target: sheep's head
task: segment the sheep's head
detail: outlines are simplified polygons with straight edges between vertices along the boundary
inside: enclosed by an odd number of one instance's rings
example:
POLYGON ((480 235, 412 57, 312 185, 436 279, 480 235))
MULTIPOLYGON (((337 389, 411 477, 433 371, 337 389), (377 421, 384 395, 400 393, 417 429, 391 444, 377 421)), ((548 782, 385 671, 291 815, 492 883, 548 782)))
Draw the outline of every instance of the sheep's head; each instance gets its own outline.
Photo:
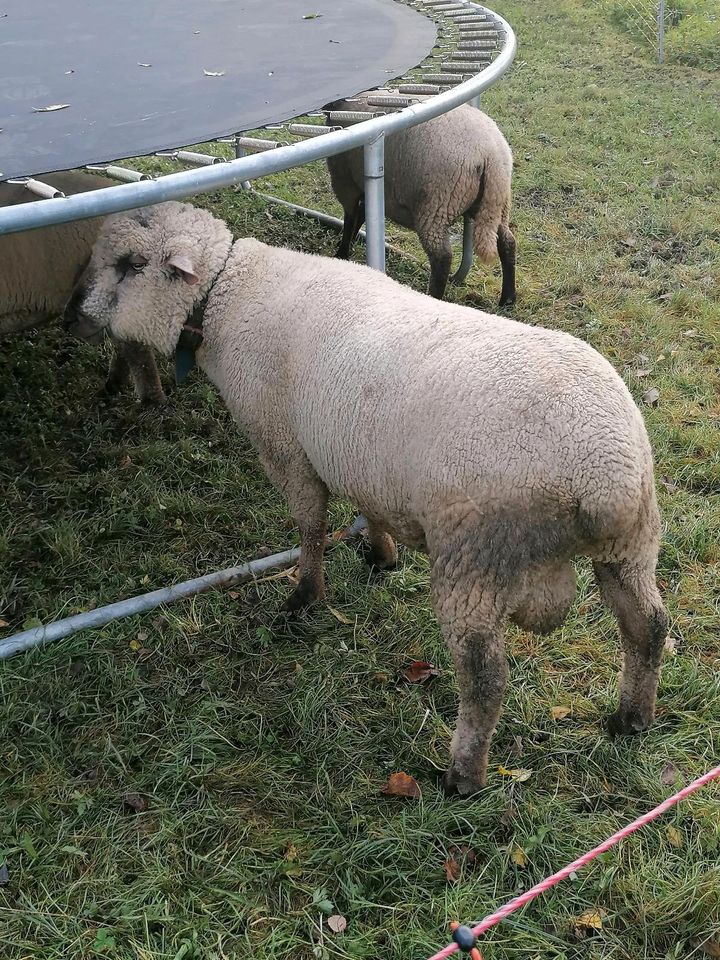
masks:
POLYGON ((118 339, 139 341, 167 355, 175 349, 183 325, 196 304, 203 299, 226 261, 232 242, 231 234, 225 224, 207 212, 187 204, 169 203, 108 217, 95 242, 90 260, 77 285, 65 313, 66 327, 82 339, 97 340, 107 333, 118 339))

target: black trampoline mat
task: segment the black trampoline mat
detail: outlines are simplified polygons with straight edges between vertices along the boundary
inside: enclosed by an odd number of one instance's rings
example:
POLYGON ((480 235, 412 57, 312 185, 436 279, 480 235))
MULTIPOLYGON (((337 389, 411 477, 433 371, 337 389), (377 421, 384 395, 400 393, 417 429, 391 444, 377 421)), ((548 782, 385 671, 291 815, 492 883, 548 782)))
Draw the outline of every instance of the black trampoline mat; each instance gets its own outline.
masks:
POLYGON ((0 179, 39 174, 125 158, 196 143, 294 118, 336 99, 381 85, 420 63, 435 43, 435 24, 394 0, 0 0, 0 179), (68 103, 66 108, 52 112, 36 112, 39 108, 68 103))

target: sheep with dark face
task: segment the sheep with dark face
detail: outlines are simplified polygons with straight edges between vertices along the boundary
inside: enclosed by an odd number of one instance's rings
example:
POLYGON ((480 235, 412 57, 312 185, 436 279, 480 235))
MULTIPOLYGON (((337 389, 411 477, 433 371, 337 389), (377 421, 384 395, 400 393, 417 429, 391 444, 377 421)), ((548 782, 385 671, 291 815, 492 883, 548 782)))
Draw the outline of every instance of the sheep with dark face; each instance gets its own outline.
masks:
MULTIPOLYGON (((74 285, 87 262, 102 221, 94 218, 0 237, 0 336, 48 323, 61 315, 70 296, 74 285)), ((113 396, 132 377, 139 399, 145 404, 157 404, 165 399, 154 358, 148 348, 136 343, 127 342, 116 345, 104 391, 113 396)), ((107 187, 108 179, 77 171, 47 175, 42 179, 67 195, 107 187)), ((28 202, 34 199, 32 194, 21 184, 0 183, 0 207, 28 202)))
POLYGON ((490 745, 507 679, 503 626, 510 619, 532 630, 548 631, 562 623, 575 593, 574 556, 591 557, 602 596, 619 621, 625 657, 618 708, 610 721, 613 732, 632 732, 647 727, 653 718, 667 619, 655 581, 660 525, 655 493, 651 449, 640 412, 613 367, 585 343, 569 335, 523 324, 432 300, 364 266, 273 248, 248 238, 233 243, 227 227, 207 212, 173 202, 138 213, 110 217, 103 227, 75 302, 77 329, 88 336, 109 328, 118 339, 136 339, 168 355, 187 346, 187 326, 194 330, 197 362, 217 387, 242 430, 255 446, 268 476, 287 499, 301 535, 300 579, 288 606, 302 607, 324 596, 323 560, 328 496, 333 493, 353 501, 367 516, 375 564, 391 567, 396 561, 394 537, 430 554, 432 602, 457 668, 461 704, 446 785, 467 795, 484 785, 490 745))
MULTIPOLYGON (((399 225, 415 231, 429 259, 431 272, 428 294, 442 300, 450 274, 452 258, 450 235, 451 225, 463 215, 473 221, 475 253, 482 262, 490 264, 499 254, 503 276, 500 305, 510 305, 516 301, 515 270, 516 243, 509 226, 513 159, 507 141, 493 120, 474 107, 464 105, 434 119, 388 136, 385 143, 384 174, 386 216, 399 225)), ((344 231, 336 256, 347 259, 364 220, 364 192, 363 149, 356 149, 327 159, 333 190, 344 209, 344 231)), ((371 112, 381 109, 368 104, 366 96, 347 101, 337 101, 325 109, 371 112)))

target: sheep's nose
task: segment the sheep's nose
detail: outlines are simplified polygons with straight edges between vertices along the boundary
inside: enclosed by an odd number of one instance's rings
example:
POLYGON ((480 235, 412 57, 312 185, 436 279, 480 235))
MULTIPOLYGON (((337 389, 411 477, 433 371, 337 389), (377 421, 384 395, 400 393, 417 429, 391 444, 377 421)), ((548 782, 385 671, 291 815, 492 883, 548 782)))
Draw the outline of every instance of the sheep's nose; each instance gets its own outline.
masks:
POLYGON ((83 315, 81 307, 84 297, 84 290, 77 288, 67 303, 63 312, 62 323, 65 330, 68 331, 78 323, 83 315))

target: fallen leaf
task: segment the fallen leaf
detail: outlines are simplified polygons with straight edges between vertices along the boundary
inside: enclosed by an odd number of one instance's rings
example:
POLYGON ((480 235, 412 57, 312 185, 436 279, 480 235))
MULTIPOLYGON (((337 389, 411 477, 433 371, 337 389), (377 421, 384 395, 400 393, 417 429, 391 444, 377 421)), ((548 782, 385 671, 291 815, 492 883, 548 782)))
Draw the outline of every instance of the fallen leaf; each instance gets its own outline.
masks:
POLYGON ((683 844, 682 835, 678 829, 672 825, 668 825, 665 832, 669 842, 674 848, 681 848, 683 844))
POLYGON ((603 921, 606 915, 604 910, 597 908, 598 909, 589 910, 583 913, 575 922, 576 928, 596 930, 602 930, 603 925, 603 921))
POLYGON ((697 943, 697 947, 708 956, 715 958, 720 958, 720 941, 713 938, 709 938, 705 940, 697 943))
POLYGON ((571 708, 564 706, 553 706, 550 711, 552 719, 558 721, 564 719, 571 714, 571 708))
POLYGON ((677 639, 671 635, 668 635, 665 641, 664 645, 664 649, 666 653, 674 657, 676 654, 677 639))
POLYGON ((285 851, 284 858, 290 862, 294 862, 298 860, 299 853, 297 848, 291 841, 288 845, 285 851))
POLYGON ((514 864, 521 868, 527 867, 528 859, 524 849, 516 845, 513 848, 511 852, 511 859, 514 864))
POLYGON ((340 623, 349 625, 353 623, 353 621, 336 609, 330 606, 327 607, 329 611, 340 623))
POLYGON ((0 867, 0 886, 7 886, 9 883, 9 873, 8 868, 6 864, 2 864, 0 867))
POLYGON ((212 77, 220 77, 225 75, 225 71, 209 71, 204 69, 203 72, 205 76, 212 77))
POLYGON ((461 874, 461 866, 452 854, 444 861, 444 870, 447 882, 452 884, 459 881, 461 874))
POLYGON ((633 371, 636 378, 641 379, 646 377, 650 375, 652 371, 648 368, 643 369, 637 369, 633 371))
POLYGON ((33 108, 33 112, 53 112, 61 110, 68 108, 71 104, 53 104, 45 107, 33 108))
POLYGON ((344 932, 347 927, 347 919, 341 915, 332 915, 327 920, 327 925, 332 932, 339 934, 344 932))
POLYGON ((398 772, 390 775, 386 784, 382 787, 380 792, 389 796, 395 796, 406 797, 417 799, 421 798, 421 790, 416 780, 412 777, 403 772, 398 772))
POLYGON ((671 493, 677 492, 679 488, 676 484, 667 477, 662 476, 660 479, 661 484, 671 493))
POLYGON ((414 660, 406 669, 402 671, 402 674, 409 683, 420 683, 432 677, 438 676, 440 672, 432 663, 424 661, 414 660))
POLYGON ((656 388, 651 388, 642 394, 642 399, 645 404, 649 406, 657 406, 660 398, 660 391, 656 388))
POLYGON ((126 454, 121 459, 118 464, 119 469, 126 469, 130 467, 133 462, 130 456, 126 454))
POLYGON ((125 795, 124 800, 125 805, 129 807, 134 811, 139 813, 144 812, 148 809, 148 802, 146 798, 136 793, 130 793, 125 795))
POLYGON ((9 626, 9 622, 5 620, 0 618, 0 628, 3 628, 9 626))
POLYGON ((679 775, 679 772, 676 766, 671 762, 666 765, 661 774, 661 784, 665 786, 670 786, 674 785, 679 775))
POLYGON ((238 599, 239 599, 240 595, 241 594, 235 591, 229 591, 228 595, 230 599, 234 601, 238 599))
POLYGON ((373 680, 378 684, 383 685, 389 683, 390 679, 390 675, 388 673, 381 671, 376 671, 373 675, 373 680))
POLYGON ((500 766, 497 771, 503 776, 511 778, 514 782, 523 783, 527 781, 531 778, 533 771, 528 769, 508 769, 503 766, 500 766))

